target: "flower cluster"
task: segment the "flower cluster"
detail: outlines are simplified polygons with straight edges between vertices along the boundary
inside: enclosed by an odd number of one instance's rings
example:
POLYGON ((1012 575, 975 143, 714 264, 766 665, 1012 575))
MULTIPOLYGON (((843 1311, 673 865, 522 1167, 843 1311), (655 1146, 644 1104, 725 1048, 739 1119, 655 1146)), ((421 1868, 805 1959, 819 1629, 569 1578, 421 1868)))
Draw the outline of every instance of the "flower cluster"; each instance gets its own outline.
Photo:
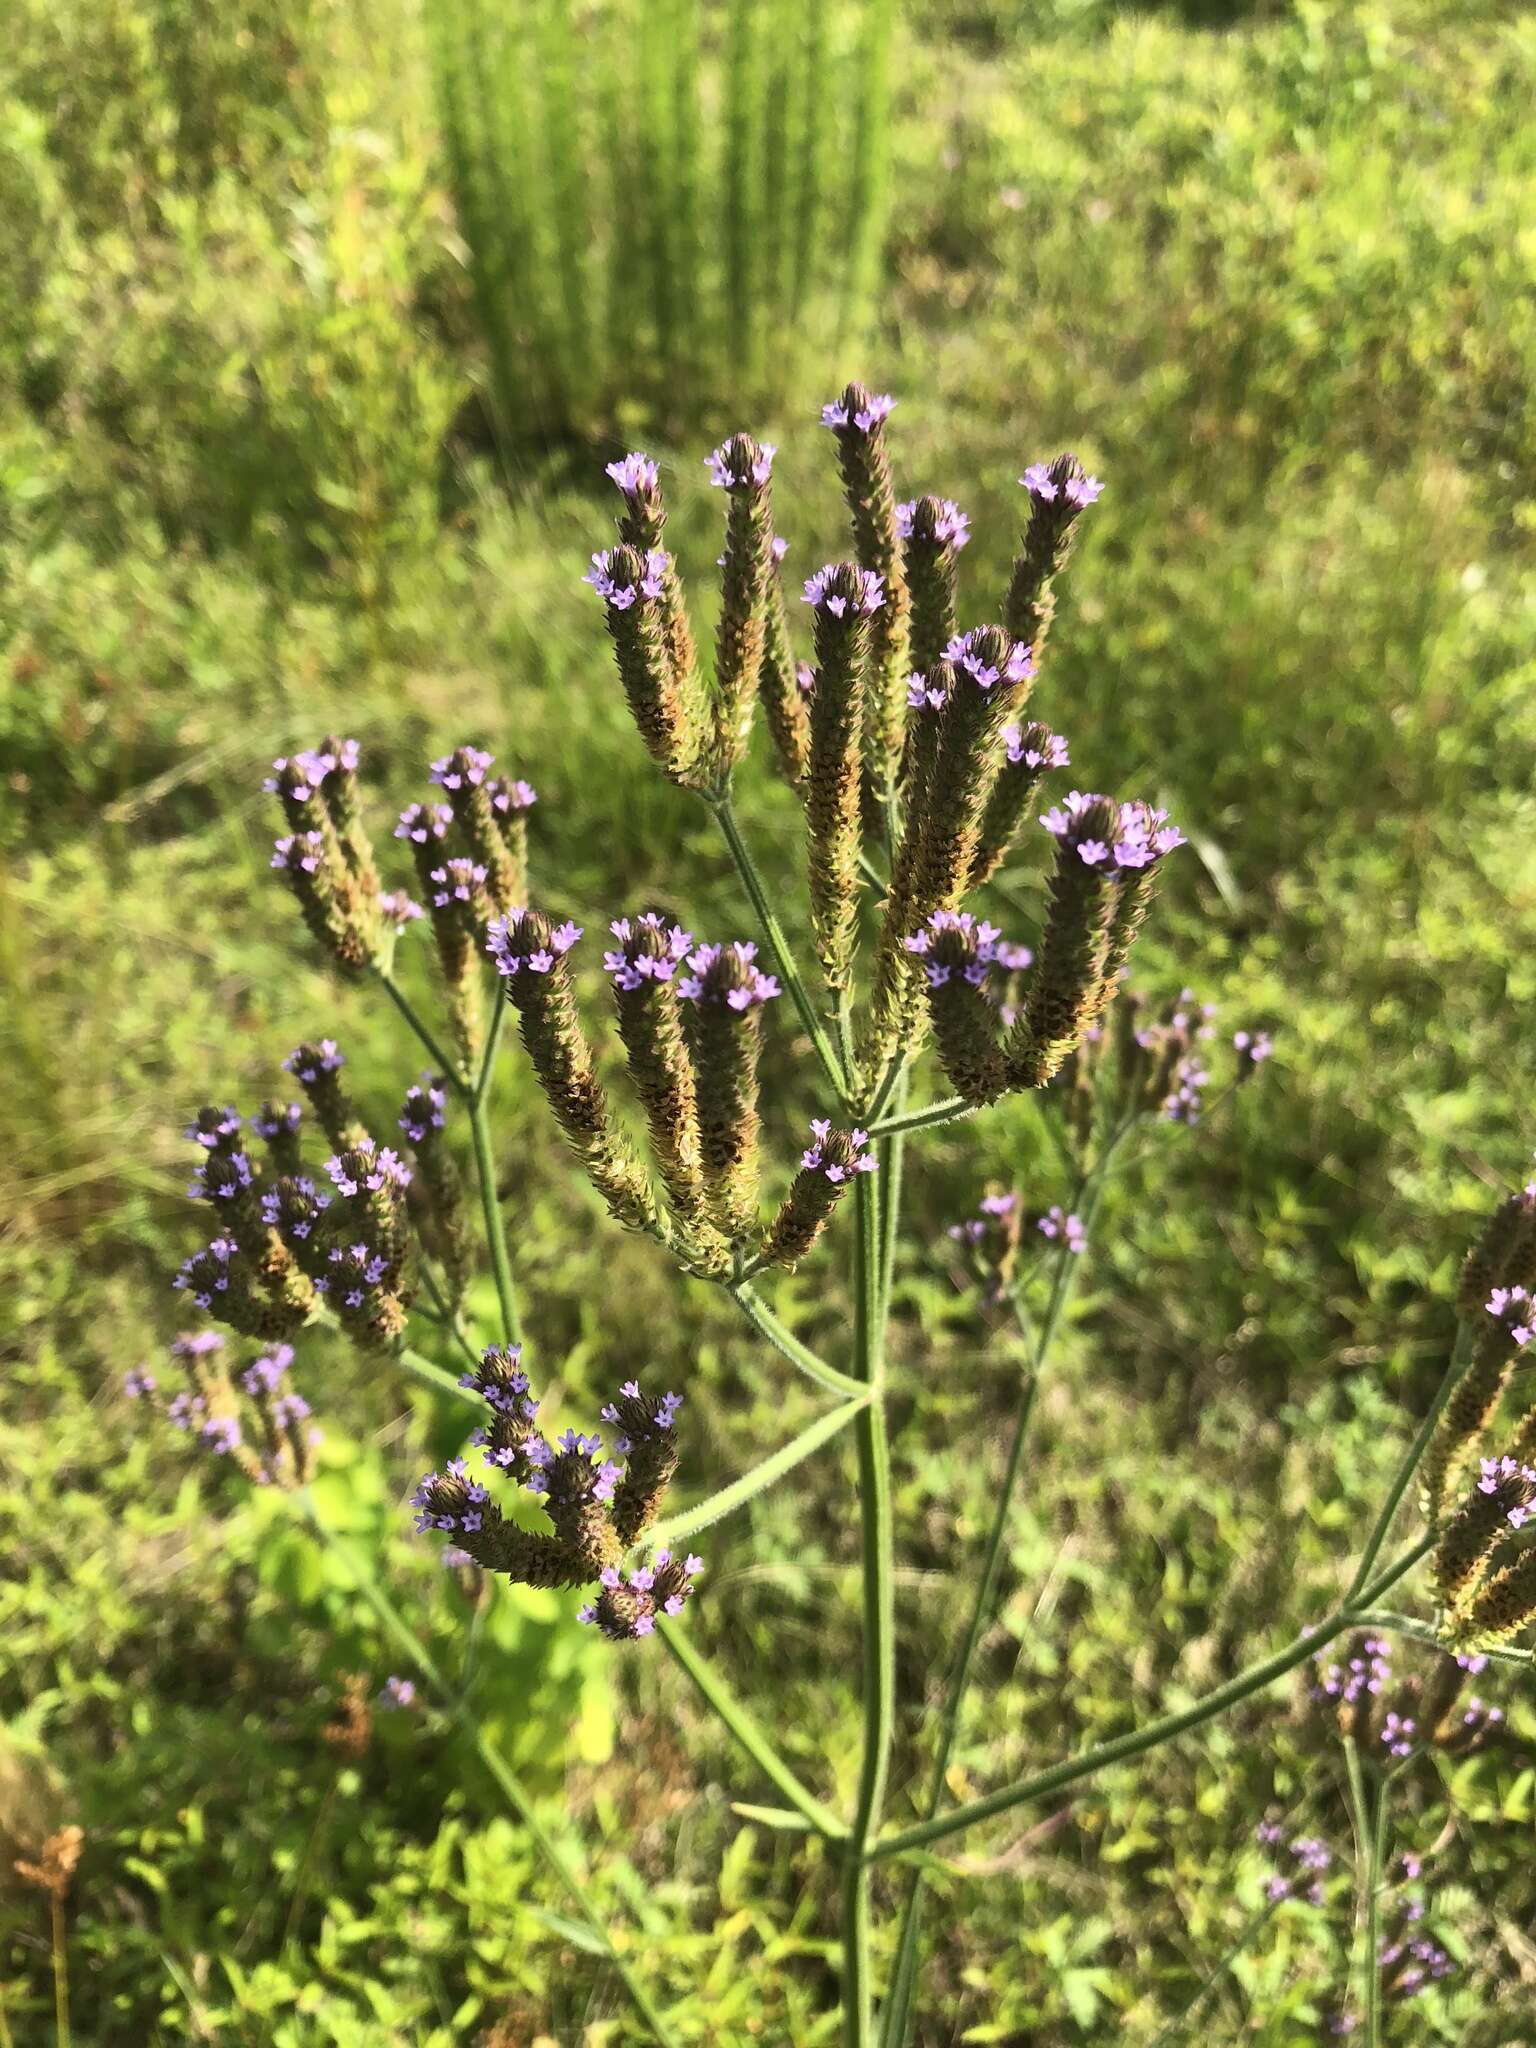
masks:
POLYGON ((1265 1895, 1270 1903, 1277 1904, 1294 1896, 1302 1896, 1315 1907, 1324 1902, 1323 1876, 1333 1867, 1334 1858, 1331 1847, 1319 1837, 1310 1835, 1290 1836, 1278 1822, 1268 1821, 1257 1827, 1256 1838, 1273 1867, 1265 1886, 1265 1895))
POLYGON ((167 1398, 157 1375, 145 1364, 128 1371, 123 1382, 125 1395, 154 1409, 172 1428, 188 1436, 208 1454, 232 1463, 254 1484, 292 1489, 306 1485, 313 1472, 313 1452, 320 1439, 308 1402, 287 1383, 295 1352, 288 1344, 277 1344, 244 1366, 230 1366, 225 1359, 225 1339, 217 1332, 205 1330, 178 1335, 169 1352, 185 1383, 167 1398))
POLYGON ((805 580, 803 594, 805 602, 839 620, 855 615, 872 616, 884 603, 883 580, 873 572, 840 564, 828 564, 805 580))
POLYGON ((693 1589, 694 1576, 703 1569, 703 1560, 691 1554, 680 1560, 664 1547, 647 1564, 625 1571, 616 1566, 606 1567, 599 1576, 598 1596, 578 1609, 578 1620, 597 1627, 610 1641, 640 1640, 654 1632, 657 1616, 675 1617, 680 1614, 693 1589))
POLYGON ((639 551, 620 547, 592 554, 590 568, 583 581, 588 582, 611 610, 629 610, 641 597, 659 601, 663 593, 668 559, 665 550, 653 549, 640 556, 639 551))
POLYGON ((692 1559, 676 1571, 665 1552, 652 1561, 649 1578, 621 1572, 623 1559, 654 1520, 678 1461, 675 1424, 682 1397, 672 1393, 655 1400, 629 1380, 601 1413, 614 1432, 609 1448, 600 1434, 568 1429, 552 1442, 537 1427, 539 1407, 515 1347, 488 1350, 460 1383, 486 1401, 491 1419, 471 1438, 489 1474, 522 1486, 548 1514, 549 1531, 530 1531, 504 1516, 489 1485, 460 1456, 423 1479, 412 1498, 418 1529, 452 1535, 455 1551, 484 1569, 533 1586, 574 1586, 597 1582, 601 1590, 585 1615, 615 1639, 651 1633, 656 1613, 679 1613, 700 1561, 692 1559))
POLYGON ((838 1130, 827 1119, 811 1119, 812 1143, 801 1153, 800 1168, 784 1202, 764 1238, 761 1259, 767 1264, 790 1268, 815 1244, 834 1210, 859 1175, 876 1172, 878 1163, 869 1146, 868 1133, 862 1129, 838 1130))
MULTIPOLYGON (((231 1110, 203 1110, 188 1131, 203 1156, 189 1193, 214 1204, 221 1227, 207 1245, 185 1261, 172 1284, 239 1332, 265 1341, 291 1336, 321 1305, 362 1342, 372 1345, 389 1343, 403 1329, 408 1295, 404 1274, 409 1245, 404 1202, 413 1171, 396 1151, 378 1145, 358 1117, 339 1078, 345 1060, 332 1040, 298 1047, 283 1064, 304 1086, 316 1125, 334 1148, 325 1161, 329 1190, 303 1171, 300 1140, 304 1117, 296 1105, 267 1105, 252 1125, 267 1147, 268 1163, 261 1165, 241 1146, 241 1119, 231 1110)), ((428 1200, 420 1213, 430 1222, 434 1205, 428 1200)))

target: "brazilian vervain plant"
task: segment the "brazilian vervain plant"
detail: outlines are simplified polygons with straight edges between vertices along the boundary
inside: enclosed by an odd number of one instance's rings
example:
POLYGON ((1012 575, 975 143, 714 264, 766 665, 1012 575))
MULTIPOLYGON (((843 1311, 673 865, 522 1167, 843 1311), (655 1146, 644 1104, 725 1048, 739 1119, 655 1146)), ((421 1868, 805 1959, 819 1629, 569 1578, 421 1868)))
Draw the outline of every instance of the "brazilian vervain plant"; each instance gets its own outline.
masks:
POLYGON ((511 9, 487 0, 430 0, 428 11, 450 180, 468 254, 477 322, 487 346, 493 406, 507 434, 547 436, 610 426, 639 403, 660 419, 684 424, 707 417, 719 404, 780 398, 821 348, 860 329, 872 301, 886 216, 891 0, 658 0, 526 0, 511 9))
MULTIPOLYGON (((306 1502, 312 1425, 285 1377, 304 1330, 322 1324, 478 1411, 464 1451, 416 1489, 418 1528, 447 1538, 452 1569, 534 1586, 584 1589, 578 1620, 617 1644, 652 1638, 671 1655, 780 1801, 768 1819, 818 1836, 836 1870, 842 2030, 849 2048, 902 2048, 920 2013, 925 1858, 934 1847, 1183 1735, 1317 1657, 1348 1632, 1424 1634, 1465 1655, 1502 1654, 1536 1612, 1536 1418, 1502 1415, 1536 1277, 1536 1184, 1502 1205, 1467 1262, 1457 1347, 1337 1601, 1301 1635, 1177 1710, 954 1806, 948 1773, 978 1641, 992 1609, 1037 1398, 1112 1175, 1165 1130, 1206 1116, 1216 1025, 1189 990, 1154 1004, 1127 979, 1135 940, 1183 834, 1148 802, 1046 785, 1068 766, 1067 741, 1033 715, 1064 567, 1100 485, 1070 453, 1025 468, 1021 546, 991 622, 965 623, 957 574, 969 523, 949 500, 898 497, 888 442, 893 400, 853 384, 823 409, 848 499, 850 553, 803 580, 810 658, 792 623, 773 508, 774 448, 738 433, 707 458, 724 509, 720 615, 712 651, 694 633, 653 461, 635 453, 608 467, 619 494, 617 533, 587 569, 641 740, 662 774, 713 817, 749 900, 759 935, 701 939, 649 905, 614 916, 602 958, 645 1149, 612 1096, 572 970, 583 930, 541 908, 525 830, 536 792, 468 744, 432 763, 433 791, 398 820, 416 890, 386 889, 363 818, 354 745, 334 737, 275 765, 270 785, 285 815, 273 862, 336 969, 387 994, 433 1065, 404 1091, 398 1134, 370 1130, 348 1094, 343 1055, 328 1037, 303 1044, 285 1062, 306 1103, 268 1102, 245 1128, 234 1111, 202 1110, 190 1131, 203 1156, 193 1193, 216 1211, 216 1234, 181 1270, 178 1285, 261 1354, 226 1374, 216 1331, 177 1341, 188 1382, 164 1409, 213 1453, 306 1502), (921 1133, 1026 1097, 1063 1160, 1059 1186, 995 1192, 946 1240, 983 1320, 1016 1317, 1027 1343, 1010 1444, 921 1790, 887 1811, 898 1694, 887 1330, 900 1235, 903 1149, 921 1133), (508 1018, 574 1161, 614 1220, 733 1304, 775 1356, 834 1402, 744 1475, 689 1506, 669 1500, 687 1424, 685 1361, 657 1361, 682 1392, 630 1380, 552 1439, 540 1408, 536 1309, 526 1338, 498 1191, 488 1089, 508 1018), (846 1434, 854 1448, 842 1504, 860 1531, 862 1747, 855 1796, 843 1811, 804 1782, 691 1638, 684 1612, 709 1583, 690 1540, 846 1434), (761 704, 776 768, 802 808, 812 973, 794 953, 740 829, 733 800, 761 704), (845 1260, 852 1311, 839 1359, 822 1358, 779 1320, 763 1283, 829 1245, 845 1260), (786 1161, 784 1120, 759 1094, 760 1049, 785 1014, 824 1109, 786 1161), (1025 945, 987 920, 979 892, 1033 843, 1048 855, 1043 920, 1025 945), (441 1015, 425 1016, 395 977, 396 946, 426 932, 441 1015), (1436 1609, 1423 1623, 1381 1608, 1384 1595, 1428 1557, 1436 1609), (478 1235, 495 1281, 497 1328, 465 1323, 478 1235), (1388 1564, 1382 1553, 1417 1475, 1425 1528, 1388 1564), (897 1914, 883 1987, 871 1938, 877 1879, 897 1914), (953 1092, 908 1107, 933 1065, 953 1092), (773 1160, 793 1169, 777 1204, 764 1201, 773 1160)), ((474 1728, 451 1674, 455 1646, 423 1644, 360 1559, 350 1559, 388 1636, 450 1713, 474 1728)), ((498 1782, 594 1926, 590 1896, 501 1758, 481 1745, 498 1782)), ((674 2038, 635 1962, 597 1929, 650 2036, 674 2038)), ((1244 1028, 1221 1053, 1226 1093, 1263 1071, 1270 1039, 1244 1028)))

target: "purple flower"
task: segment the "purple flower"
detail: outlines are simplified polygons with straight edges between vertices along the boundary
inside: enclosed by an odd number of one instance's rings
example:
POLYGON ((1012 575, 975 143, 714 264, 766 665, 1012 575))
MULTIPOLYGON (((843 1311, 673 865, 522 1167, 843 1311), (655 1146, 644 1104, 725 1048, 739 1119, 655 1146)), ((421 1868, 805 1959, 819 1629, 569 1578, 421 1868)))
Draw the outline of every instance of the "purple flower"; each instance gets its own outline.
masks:
POLYGON ((568 952, 581 937, 583 928, 569 921, 549 930, 547 945, 542 943, 528 947, 525 936, 527 912, 512 911, 491 920, 485 949, 493 956, 498 974, 509 978, 525 971, 547 975, 552 969, 556 958, 568 952))
POLYGON ((306 1085, 313 1083, 322 1072, 335 1072, 346 1063, 334 1040, 322 1039, 316 1047, 302 1046, 282 1061, 281 1066, 306 1085))
POLYGON ((424 844, 430 839, 443 839, 453 821, 452 808, 446 804, 427 805, 413 802, 402 811, 393 836, 409 840, 417 844, 424 844))
POLYGON ((745 437, 734 437, 714 450, 705 459, 712 485, 722 489, 745 488, 750 484, 764 486, 769 480, 777 445, 769 443, 756 444, 757 453, 748 466, 745 460, 745 437))
POLYGON ((810 1125, 814 1142, 801 1155, 801 1169, 807 1171, 822 1171, 827 1179, 835 1185, 845 1182, 855 1173, 877 1171, 878 1161, 868 1149, 869 1139, 867 1130, 855 1129, 847 1133, 835 1132, 828 1119, 812 1119, 810 1125))
POLYGON ((125 1394, 131 1399, 138 1399, 146 1397, 156 1391, 159 1382, 144 1364, 128 1370, 124 1377, 123 1386, 125 1394))
POLYGON ((413 1681, 408 1678, 391 1674, 386 1679, 378 1697, 378 1705, 385 1710, 408 1710, 416 1704, 417 1689, 413 1681))
POLYGON ((1042 1235, 1052 1242, 1059 1241, 1069 1254, 1081 1254, 1086 1248, 1087 1241, 1085 1227, 1077 1214, 1065 1212, 1060 1205, 1052 1205, 1048 1211, 1037 1220, 1037 1228, 1042 1235))
POLYGON ((877 423, 884 421, 890 414, 897 401, 889 394, 870 395, 867 405, 851 412, 843 401, 835 401, 824 404, 821 410, 821 424, 835 430, 845 430, 852 426, 858 433, 867 435, 877 423))
POLYGON ((536 789, 522 778, 511 780, 497 776, 489 786, 493 808, 501 813, 518 812, 531 808, 538 801, 536 789))
POLYGON ((443 1128, 445 1121, 446 1091, 436 1084, 431 1074, 423 1073, 421 1085, 413 1085, 407 1092, 399 1125, 413 1144, 422 1144, 431 1130, 443 1128))
POLYGON ((1069 765, 1068 745, 1065 739, 1037 725, 1026 729, 1011 723, 1002 730, 1008 762, 1012 765, 1024 765, 1032 769, 1055 769, 1069 765))
POLYGON ((982 650, 988 646, 991 637, 988 629, 982 628, 954 637, 945 648, 944 657, 970 676, 984 692, 1005 676, 1010 683, 1025 680, 1035 672, 1029 647, 1020 641, 1011 644, 1001 666, 986 660, 982 650))
POLYGON ((753 941, 699 946, 688 955, 689 975, 678 977, 675 984, 680 998, 695 1003, 723 1001, 732 1011, 743 1012, 778 997, 781 992, 777 978, 761 971, 755 964, 757 949, 753 941))
POLYGON ((937 712, 948 702, 949 690, 941 685, 931 685, 925 677, 919 674, 913 674, 908 678, 907 693, 908 709, 937 712))
POLYGON ((432 898, 434 907, 443 908, 454 902, 473 904, 483 891, 487 876, 487 869, 467 858, 454 858, 430 872, 429 879, 436 886, 432 898))
POLYGON ((301 834, 280 837, 275 842, 270 865, 274 870, 299 871, 311 875, 318 873, 325 860, 324 840, 318 830, 301 834))
POLYGON ((1059 495, 1058 488, 1051 478, 1049 465, 1043 462, 1035 462, 1027 467, 1019 481, 1033 497, 1049 502, 1054 501, 1059 495))
POLYGON ((494 756, 487 751, 466 745, 432 762, 429 777, 431 781, 449 790, 457 790, 463 787, 481 785, 494 762, 494 756))
POLYGON ((986 981, 989 968, 998 961, 1000 930, 986 921, 978 921, 972 913, 945 909, 935 912, 920 930, 902 941, 907 951, 924 959, 924 970, 930 987, 942 987, 950 981, 953 969, 958 966, 965 980, 979 989, 986 981), (938 950, 953 957, 943 960, 931 957, 938 950))
POLYGON ((789 551, 790 543, 787 539, 775 535, 771 541, 771 553, 774 563, 781 563, 789 551))
POLYGON ((847 570, 846 565, 828 564, 808 578, 804 585, 804 601, 840 619, 847 613, 851 601, 856 614, 871 615, 884 604, 883 581, 877 574, 861 569, 847 570), (840 581, 845 573, 852 576, 856 588, 851 599, 835 590, 828 594, 829 582, 836 576, 840 581))
POLYGON ((1081 509, 1093 504, 1102 494, 1104 486, 1095 476, 1069 477, 1064 486, 1064 494, 1069 502, 1081 509))
POLYGON ((658 913, 646 912, 633 919, 624 918, 613 921, 609 929, 620 945, 604 952, 603 965, 619 988, 630 992, 648 982, 670 982, 692 945, 692 934, 674 924, 668 925, 658 913))
POLYGON ((664 550, 653 549, 646 552, 639 584, 615 582, 612 572, 615 549, 592 554, 590 570, 583 578, 613 610, 623 611, 633 606, 640 595, 652 600, 660 598, 669 558, 664 550))
MULTIPOLYGON (((953 500, 941 499, 936 502, 940 508, 933 522, 933 538, 940 543, 949 545, 958 550, 967 544, 970 536, 970 517, 953 500)), ((919 501, 913 500, 898 504, 896 511, 897 532, 902 538, 911 539, 913 516, 919 501)))
POLYGON ((199 1434, 210 1450, 216 1455, 222 1456, 230 1454, 242 1444, 242 1433, 238 1420, 232 1416, 215 1416, 207 1419, 202 1424, 199 1434))
POLYGON ((621 459, 605 465, 605 473, 626 497, 632 501, 641 495, 655 492, 659 486, 658 464, 643 454, 632 452, 621 459))
POLYGON ((260 1394, 273 1395, 294 1361, 293 1347, 279 1343, 271 1352, 256 1359, 241 1375, 241 1384, 245 1391, 254 1397, 260 1394))

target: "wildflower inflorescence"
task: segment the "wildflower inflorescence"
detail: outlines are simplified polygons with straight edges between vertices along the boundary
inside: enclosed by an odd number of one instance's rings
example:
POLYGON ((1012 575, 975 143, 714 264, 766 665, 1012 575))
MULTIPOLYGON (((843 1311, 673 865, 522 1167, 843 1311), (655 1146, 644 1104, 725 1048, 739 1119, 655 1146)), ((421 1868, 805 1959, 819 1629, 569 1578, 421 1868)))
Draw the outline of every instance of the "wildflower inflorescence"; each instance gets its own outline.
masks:
POLYGON ((613 1638, 649 1634, 657 1613, 679 1613, 702 1563, 691 1556, 680 1566, 663 1551, 648 1566, 622 1572, 623 1559, 653 1522, 677 1464, 675 1420, 683 1399, 674 1393, 652 1399, 630 1380, 601 1411, 612 1440, 568 1428, 552 1442, 537 1426, 539 1403, 521 1366, 521 1347, 489 1349, 460 1383, 486 1402, 491 1418, 471 1439, 487 1477, 480 1477, 461 1456, 422 1479, 413 1498, 418 1529, 452 1535, 454 1550, 484 1569, 532 1586, 600 1585, 598 1597, 584 1614, 613 1638), (549 1531, 528 1530, 505 1516, 488 1481, 521 1486, 546 1511, 549 1531))

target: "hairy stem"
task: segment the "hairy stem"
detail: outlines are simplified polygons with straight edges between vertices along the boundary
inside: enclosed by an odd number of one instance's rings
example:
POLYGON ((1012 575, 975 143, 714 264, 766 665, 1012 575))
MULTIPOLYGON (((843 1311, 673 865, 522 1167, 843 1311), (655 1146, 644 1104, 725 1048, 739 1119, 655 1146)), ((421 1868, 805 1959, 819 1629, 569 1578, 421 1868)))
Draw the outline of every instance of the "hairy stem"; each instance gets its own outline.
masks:
MULTIPOLYGON (((1057 1254, 1047 1309, 1038 1333, 986 1547, 982 1571, 953 1673, 926 1799, 926 1818, 931 1819, 939 1812, 976 1647, 993 1604, 1005 1533, 1010 1519, 1040 1382, 1064 1311, 1082 1266, 1083 1258, 1063 1248, 1057 1254)), ((882 2035, 882 2048, 901 2048, 909 2025, 916 1991, 924 1874, 915 1872, 903 1914, 892 1991, 882 2035)), ((1093 1168, 1079 1179, 1069 1205, 1080 1213, 1089 1239, 1115 1154, 1132 1123, 1128 1118, 1113 1132, 1093 1168)), ((1023 1329, 1022 1303, 1016 1292, 1013 1303, 1023 1329)))
POLYGON ((464 1067, 458 1058, 447 1053, 390 973, 381 968, 375 970, 377 979, 430 1057, 456 1091, 467 1099, 471 1093, 464 1067))
POLYGON ((903 1133, 945 1124, 976 1114, 979 1106, 968 1102, 958 1096, 952 1096, 923 1109, 903 1113, 876 1123, 869 1132, 872 1138, 883 1139, 903 1133))
POLYGON ((823 1414, 773 1454, 728 1485, 691 1507, 654 1525, 645 1536, 648 1546, 678 1547, 776 1483, 842 1431, 869 1402, 871 1396, 866 1389, 858 1396, 823 1414))
MULTIPOLYGON (((947 1837, 1015 1806, 1048 1796, 1113 1764, 1162 1745, 1228 1710, 1290 1672, 1339 1634, 1359 1624, 1359 1610, 1341 1605, 1310 1631, 1184 1708, 1101 1744, 1018 1783, 971 1802, 954 1811, 914 1825, 873 1844, 868 1854, 881 1859, 947 1837)), ((1432 1550, 1435 1537, 1427 1533, 1363 1591, 1362 1606, 1374 1600, 1432 1550)))
POLYGON ((774 1749, 762 1728, 735 1697, 711 1663, 691 1644, 686 1633, 673 1621, 663 1619, 657 1630, 672 1656, 734 1739, 796 1811, 825 1839, 841 1841, 849 1834, 846 1826, 807 1789, 774 1749))
MULTIPOLYGON (((857 1186, 855 1366, 858 1377, 873 1390, 874 1397, 857 1418, 863 1597, 862 1625, 863 1753, 856 1813, 846 1852, 843 1894, 843 2037, 846 2048, 870 2048, 874 2038, 870 1948, 869 1847, 880 1824, 894 1731, 895 1693, 894 1578, 891 1481, 884 1398, 884 1322, 880 1272, 880 1203, 871 1176, 864 1175, 857 1186)), ((880 1179, 889 1171, 889 1146, 882 1146, 880 1179)))
MULTIPOLYGON (((851 1398, 867 1399, 868 1388, 861 1379, 852 1378, 829 1365, 794 1336, 750 1286, 742 1282, 727 1285, 725 1290, 761 1335, 795 1367, 829 1391, 851 1398)), ((860 1176, 860 1185, 865 1184, 870 1176, 860 1176)))
MULTIPOLYGON (((397 1363, 414 1376, 435 1390, 446 1393, 478 1410, 483 1410, 484 1404, 480 1396, 461 1386, 453 1374, 408 1346, 401 1346, 394 1354, 397 1363)), ((469 1358, 472 1365, 479 1362, 471 1351, 469 1358)))
POLYGON ((1439 1388, 1395 1476, 1362 1554, 1344 1601, 1346 1605, 1356 1604, 1369 1577, 1406 1491, 1429 1446, 1441 1414, 1470 1356, 1470 1340, 1465 1324, 1459 1328, 1455 1345, 1439 1388))
POLYGON ((761 877, 742 836, 729 797, 709 798, 710 808, 720 824, 735 867, 750 898, 779 977, 790 996, 825 1073, 841 1102, 846 1098, 847 1078, 799 973, 782 928, 772 908, 761 877))
POLYGON ((490 1131, 483 1095, 476 1093, 468 1098, 475 1162, 487 1238, 499 1304, 504 1344, 521 1343, 521 1328, 511 1267, 496 1188, 490 1131))

